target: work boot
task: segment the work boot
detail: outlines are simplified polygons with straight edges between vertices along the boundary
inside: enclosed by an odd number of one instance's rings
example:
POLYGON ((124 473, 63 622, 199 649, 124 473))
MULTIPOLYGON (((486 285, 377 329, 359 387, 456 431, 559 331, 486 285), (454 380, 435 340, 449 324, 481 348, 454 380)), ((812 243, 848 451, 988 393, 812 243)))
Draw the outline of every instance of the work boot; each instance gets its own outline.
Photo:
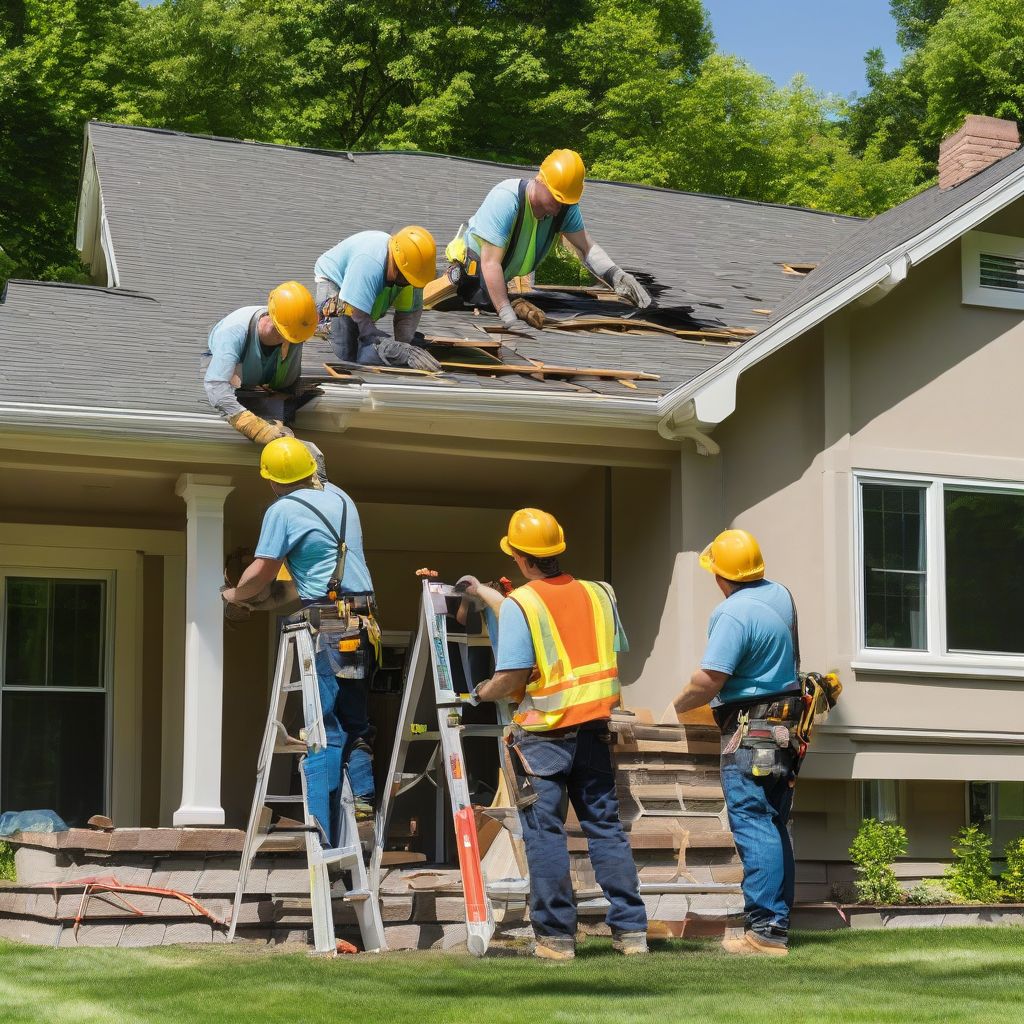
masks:
POLYGON ((363 822, 373 820, 375 816, 375 809, 372 803, 368 799, 357 796, 354 800, 354 813, 357 822, 363 822))
POLYGON ((780 957, 788 955, 788 946, 784 943, 772 941, 749 929, 742 936, 724 938, 720 946, 724 952, 737 955, 759 955, 780 957))
POLYGON ((613 935, 612 946, 613 950, 625 956, 631 956, 649 953, 646 932, 620 932, 613 935))
POLYGON ((555 961, 567 961, 575 958, 575 944, 573 938, 567 938, 548 936, 546 937, 537 937, 533 951, 533 956, 538 958, 555 961))

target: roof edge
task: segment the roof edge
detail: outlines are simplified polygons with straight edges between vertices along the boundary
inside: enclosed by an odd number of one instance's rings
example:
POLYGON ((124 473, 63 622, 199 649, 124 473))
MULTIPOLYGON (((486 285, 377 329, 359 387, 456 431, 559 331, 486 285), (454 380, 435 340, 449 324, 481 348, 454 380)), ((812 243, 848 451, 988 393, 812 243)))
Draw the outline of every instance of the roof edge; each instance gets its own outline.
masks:
POLYGON ((9 279, 6 283, 3 293, 0 297, 0 303, 6 301, 6 293, 10 286, 47 288, 82 291, 92 293, 104 293, 112 296, 142 300, 157 303, 158 299, 148 293, 126 288, 69 282, 21 279, 9 279))
POLYGON ((697 377, 658 399, 663 429, 671 429, 674 418, 692 399, 698 420, 710 428, 723 420, 735 409, 736 382, 743 372, 877 287, 890 288, 904 280, 910 267, 918 265, 1024 194, 1024 165, 1010 172, 983 191, 912 237, 900 243, 851 274, 824 293, 809 300, 760 332, 744 345, 697 377))

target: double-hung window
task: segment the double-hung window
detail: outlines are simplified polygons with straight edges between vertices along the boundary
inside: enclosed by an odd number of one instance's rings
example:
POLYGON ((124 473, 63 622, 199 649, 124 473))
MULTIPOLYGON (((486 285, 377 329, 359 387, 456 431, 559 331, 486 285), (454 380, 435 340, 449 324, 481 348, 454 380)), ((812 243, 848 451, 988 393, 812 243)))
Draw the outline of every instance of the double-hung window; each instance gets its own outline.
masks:
POLYGON ((955 479, 857 473, 858 631, 859 661, 884 662, 893 667, 975 670, 1024 674, 1024 486, 955 479))

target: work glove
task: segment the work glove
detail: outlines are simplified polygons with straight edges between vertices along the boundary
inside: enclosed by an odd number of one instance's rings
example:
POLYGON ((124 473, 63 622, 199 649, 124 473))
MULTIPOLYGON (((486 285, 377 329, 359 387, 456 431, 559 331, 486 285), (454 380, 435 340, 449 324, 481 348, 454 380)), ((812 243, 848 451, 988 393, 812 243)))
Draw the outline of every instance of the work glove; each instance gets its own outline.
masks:
POLYGON ((518 320, 527 322, 531 326, 537 329, 542 329, 545 325, 546 320, 544 312, 534 304, 523 298, 517 298, 511 301, 511 306, 518 320))
POLYGON ((401 342, 391 338, 386 338, 377 342, 375 346, 377 353, 385 365, 398 366, 407 366, 411 368, 431 372, 439 372, 442 368, 440 363, 426 350, 405 342, 401 342))
POLYGON ((497 315, 505 330, 516 333, 521 336, 530 338, 535 337, 534 333, 526 323, 518 317, 510 304, 508 302, 496 311, 497 315))
POLYGON ((642 309, 649 307, 652 302, 651 296, 633 275, 617 267, 612 275, 611 282, 614 291, 620 296, 642 309))
POLYGON ((294 436, 293 432, 280 421, 276 420, 264 420, 247 409, 228 418, 229 424, 246 437, 258 445, 264 445, 277 438, 294 436))

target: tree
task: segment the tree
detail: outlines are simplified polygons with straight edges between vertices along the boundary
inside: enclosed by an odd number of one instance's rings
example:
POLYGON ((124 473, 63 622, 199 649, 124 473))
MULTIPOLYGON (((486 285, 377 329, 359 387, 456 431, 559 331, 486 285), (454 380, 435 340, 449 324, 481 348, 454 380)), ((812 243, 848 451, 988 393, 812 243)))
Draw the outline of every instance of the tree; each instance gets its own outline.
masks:
POLYGON ((909 51, 919 48, 926 40, 932 28, 940 19, 949 5, 949 0, 890 0, 890 9, 892 16, 898 27, 897 40, 903 49, 909 51))
POLYGON ((948 8, 929 34, 920 52, 927 95, 926 132, 938 139, 959 128, 967 114, 981 114, 1018 121, 1024 120, 1024 5, 1018 0, 950 0, 948 8))

